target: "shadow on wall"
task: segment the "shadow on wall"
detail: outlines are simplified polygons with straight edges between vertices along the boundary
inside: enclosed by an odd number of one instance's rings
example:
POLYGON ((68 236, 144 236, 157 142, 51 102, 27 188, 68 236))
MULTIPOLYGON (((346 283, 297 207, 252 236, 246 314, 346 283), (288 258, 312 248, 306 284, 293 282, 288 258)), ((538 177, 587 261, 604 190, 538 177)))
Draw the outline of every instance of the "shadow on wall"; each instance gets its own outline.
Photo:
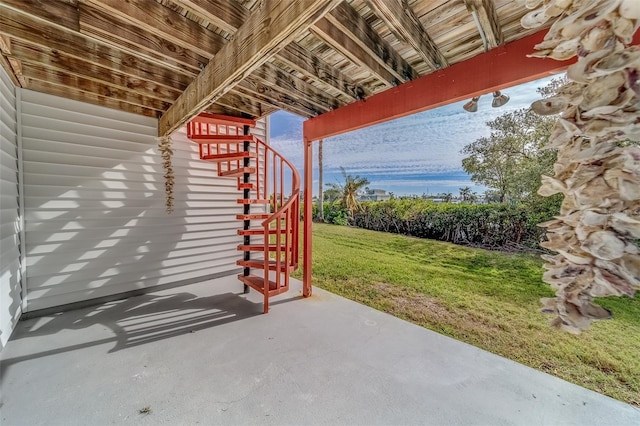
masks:
POLYGON ((174 214, 167 215, 164 209, 164 173, 154 136, 133 134, 133 140, 127 140, 127 132, 113 130, 113 141, 91 135, 89 145, 82 145, 82 135, 61 131, 48 132, 50 139, 42 140, 25 128, 23 141, 24 153, 28 304, 31 311, 158 285, 209 277, 214 274, 235 272, 236 246, 242 241, 236 233, 238 226, 234 215, 242 211, 236 201, 238 196, 235 179, 220 179, 215 174, 215 165, 199 160, 196 145, 188 141, 183 130, 173 137, 174 152, 175 194, 174 214))

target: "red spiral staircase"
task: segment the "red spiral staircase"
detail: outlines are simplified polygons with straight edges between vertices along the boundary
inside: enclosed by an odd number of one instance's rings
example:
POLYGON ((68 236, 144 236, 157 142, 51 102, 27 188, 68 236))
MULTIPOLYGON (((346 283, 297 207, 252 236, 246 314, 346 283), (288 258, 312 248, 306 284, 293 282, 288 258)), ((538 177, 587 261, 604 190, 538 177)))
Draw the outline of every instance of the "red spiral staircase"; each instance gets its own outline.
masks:
POLYGON ((252 288, 264 296, 264 313, 268 313, 270 297, 285 292, 289 289, 290 273, 298 268, 298 240, 300 185, 299 174, 290 162, 263 141, 250 134, 250 130, 255 127, 255 120, 206 113, 202 113, 188 123, 187 130, 188 138, 199 145, 200 159, 217 163, 217 174, 221 177, 237 179, 237 189, 242 193, 237 203, 243 206, 243 212, 235 217, 243 226, 237 231, 244 241, 237 248, 243 257, 235 263, 243 268, 243 273, 237 276, 244 285, 245 294, 252 288))

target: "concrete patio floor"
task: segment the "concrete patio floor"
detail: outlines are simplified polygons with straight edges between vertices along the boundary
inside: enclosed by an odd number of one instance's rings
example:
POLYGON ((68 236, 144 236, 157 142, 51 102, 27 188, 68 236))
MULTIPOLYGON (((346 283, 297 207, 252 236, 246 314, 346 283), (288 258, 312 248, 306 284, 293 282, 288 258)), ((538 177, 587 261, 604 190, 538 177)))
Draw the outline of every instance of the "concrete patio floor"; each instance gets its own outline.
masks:
POLYGON ((1 381, 0 424, 7 425, 63 424, 96 425, 119 423, 154 424, 442 424, 623 425, 640 424, 640 410, 625 404, 318 289, 310 299, 301 299, 300 283, 295 281, 290 292, 276 298, 268 315, 262 315, 259 294, 242 295, 240 284, 233 276, 221 279, 175 288, 60 314, 22 321, 1 356, 1 381))

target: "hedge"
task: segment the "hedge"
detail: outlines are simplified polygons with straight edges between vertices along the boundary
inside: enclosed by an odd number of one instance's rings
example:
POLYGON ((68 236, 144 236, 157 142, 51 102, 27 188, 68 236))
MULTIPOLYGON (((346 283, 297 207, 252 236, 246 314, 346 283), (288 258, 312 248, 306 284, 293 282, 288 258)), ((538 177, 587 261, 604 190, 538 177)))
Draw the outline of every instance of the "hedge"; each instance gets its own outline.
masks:
MULTIPOLYGON (((552 217, 556 208, 552 203, 546 208, 522 204, 514 205, 502 203, 476 205, 467 204, 435 203, 424 200, 414 199, 410 200, 393 200, 381 202, 363 202, 361 208, 349 222, 346 212, 336 203, 326 203, 324 207, 326 223, 347 224, 366 229, 395 233, 450 242, 456 244, 480 246, 493 249, 509 250, 520 249, 539 249, 539 244, 544 237, 544 230, 536 225, 552 217)), ((317 206, 314 210, 314 217, 317 213, 317 206)))

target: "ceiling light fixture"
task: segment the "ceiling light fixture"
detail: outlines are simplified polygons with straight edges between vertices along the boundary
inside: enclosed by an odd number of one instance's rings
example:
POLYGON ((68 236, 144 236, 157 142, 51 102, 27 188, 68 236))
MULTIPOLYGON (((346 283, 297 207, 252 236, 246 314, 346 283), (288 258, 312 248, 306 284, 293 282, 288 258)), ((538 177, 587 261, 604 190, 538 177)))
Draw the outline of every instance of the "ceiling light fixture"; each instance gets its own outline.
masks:
POLYGON ((504 105, 508 102, 510 98, 507 95, 503 94, 499 91, 494 91, 493 94, 492 107, 496 108, 504 105))
MULTIPOLYGON (((488 44, 487 39, 478 17, 475 7, 470 10, 472 17, 481 37, 485 53, 488 51, 488 44)), ((493 94, 492 107, 496 108, 504 105, 510 100, 509 96, 503 94, 499 91, 494 91, 493 94)), ((478 101, 480 96, 473 97, 469 102, 464 104, 463 109, 468 112, 475 113, 478 109, 478 101)))
POLYGON ((464 103, 463 109, 468 112, 472 113, 477 112, 478 108, 478 101, 480 97, 481 96, 476 96, 478 97, 473 97, 470 101, 465 104, 464 103))

